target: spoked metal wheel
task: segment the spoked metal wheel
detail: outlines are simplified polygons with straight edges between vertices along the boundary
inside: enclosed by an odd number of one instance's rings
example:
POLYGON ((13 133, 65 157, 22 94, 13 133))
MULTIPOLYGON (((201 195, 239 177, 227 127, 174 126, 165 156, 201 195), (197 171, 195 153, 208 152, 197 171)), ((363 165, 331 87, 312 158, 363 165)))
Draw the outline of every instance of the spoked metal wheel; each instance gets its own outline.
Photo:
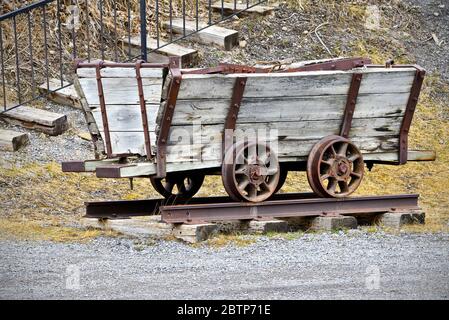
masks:
POLYGON ((267 200, 270 196, 274 194, 279 183, 280 171, 278 159, 274 152, 272 152, 270 148, 264 144, 255 142, 246 142, 244 143, 239 143, 228 149, 225 155, 222 168, 222 178, 225 189, 231 198, 238 201, 261 202, 267 200))
POLYGON ((274 192, 274 194, 278 193, 283 186, 287 178, 288 172, 288 170, 283 168, 280 168, 280 170, 279 181, 277 186, 274 192))
POLYGON ((151 183, 154 189, 166 199, 170 199, 189 200, 198 192, 202 185, 205 177, 204 174, 198 173, 193 174, 179 173, 174 174, 169 174, 164 178, 160 178, 150 177, 151 183))
POLYGON ((331 135, 323 139, 314 146, 309 156, 307 166, 307 175, 309 183, 313 191, 318 195, 322 197, 330 197, 341 198, 346 197, 356 191, 362 181, 364 173, 364 163, 362 155, 356 146, 347 139, 340 136, 331 135))

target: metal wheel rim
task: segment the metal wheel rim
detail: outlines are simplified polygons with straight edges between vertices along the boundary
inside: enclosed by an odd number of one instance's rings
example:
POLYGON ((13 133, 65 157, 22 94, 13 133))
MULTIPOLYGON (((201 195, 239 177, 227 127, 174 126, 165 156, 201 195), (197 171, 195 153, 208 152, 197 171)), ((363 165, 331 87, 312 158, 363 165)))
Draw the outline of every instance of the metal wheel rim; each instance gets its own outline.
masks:
POLYGON ((315 193, 322 197, 328 197, 341 198, 349 196, 357 190, 363 178, 364 172, 364 165, 363 156, 355 145, 347 139, 339 136, 328 136, 316 144, 310 153, 307 166, 307 175, 310 185, 315 193))
POLYGON ((228 150, 225 155, 222 171, 223 182, 225 189, 232 199, 238 201, 261 202, 266 200, 273 195, 279 183, 280 170, 277 156, 273 153, 269 147, 264 144, 253 142, 247 142, 238 144, 228 150), (249 151, 254 149, 255 152, 249 151), (250 153, 255 155, 251 156, 250 153))
POLYGON ((155 190, 165 198, 174 198, 187 200, 191 198, 198 192, 202 185, 205 176, 202 174, 189 175, 185 174, 176 174, 172 175, 168 174, 166 178, 160 178, 150 177, 151 184, 155 190), (175 185, 177 189, 177 193, 173 193, 175 185))

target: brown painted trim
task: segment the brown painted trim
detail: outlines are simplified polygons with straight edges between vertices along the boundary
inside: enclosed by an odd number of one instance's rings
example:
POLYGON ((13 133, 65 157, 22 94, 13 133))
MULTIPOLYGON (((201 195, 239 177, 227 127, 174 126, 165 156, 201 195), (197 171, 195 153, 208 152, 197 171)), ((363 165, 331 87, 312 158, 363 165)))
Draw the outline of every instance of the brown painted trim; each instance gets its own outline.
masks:
POLYGON ((143 62, 144 61, 140 60, 136 63, 135 68, 136 72, 136 76, 138 87, 139 100, 141 113, 144 138, 145 145, 146 155, 149 160, 153 158, 151 147, 151 143, 148 124, 147 112, 142 81, 141 73, 140 71, 142 67, 143 62))
POLYGON ((408 135, 420 94, 426 73, 425 69, 415 65, 416 71, 414 82, 413 82, 410 95, 406 108, 400 131, 399 142, 399 164, 401 165, 407 163, 408 153, 408 135))
POLYGON ((346 105, 340 135, 345 138, 348 138, 351 129, 353 117, 361 83, 363 77, 363 73, 354 73, 352 77, 351 85, 350 86, 346 105))
POLYGON ((96 72, 97 87, 98 91, 100 106, 102 118, 104 134, 105 135, 106 151, 108 158, 112 157, 112 150, 110 134, 107 115, 105 102, 104 98, 104 94, 102 82, 101 77, 101 70, 104 66, 103 62, 99 62, 95 64, 96 72))
POLYGON ((237 77, 234 85, 232 99, 231 97, 231 102, 225 122, 224 128, 223 139, 223 157, 224 155, 226 145, 230 146, 233 142, 233 135, 229 135, 229 130, 235 130, 242 99, 246 85, 247 81, 247 77, 237 77))
POLYGON ((172 74, 172 78, 168 94, 168 98, 166 102, 161 121, 159 134, 157 140, 157 155, 156 153, 157 161, 157 177, 162 178, 166 176, 166 164, 167 146, 171 124, 174 113, 182 78, 181 72, 179 68, 180 64, 179 59, 173 59, 170 56, 170 71, 172 74))

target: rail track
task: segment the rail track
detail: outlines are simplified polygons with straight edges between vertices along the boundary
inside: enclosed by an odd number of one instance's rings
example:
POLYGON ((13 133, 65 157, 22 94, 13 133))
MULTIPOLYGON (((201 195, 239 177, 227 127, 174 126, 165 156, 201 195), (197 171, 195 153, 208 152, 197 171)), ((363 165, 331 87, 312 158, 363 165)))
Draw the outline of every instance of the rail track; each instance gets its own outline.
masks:
POLYGON ((320 198, 311 193, 276 194, 271 200, 260 203, 235 202, 230 197, 218 197, 194 198, 186 203, 180 203, 174 200, 160 199, 121 201, 86 202, 86 218, 111 219, 124 219, 139 216, 161 215, 161 220, 166 223, 177 224, 196 224, 210 222, 241 220, 264 220, 280 218, 310 217, 340 215, 359 216, 380 214, 388 212, 400 212, 420 209, 418 203, 419 195, 411 194, 380 196, 372 196, 345 198, 320 198))

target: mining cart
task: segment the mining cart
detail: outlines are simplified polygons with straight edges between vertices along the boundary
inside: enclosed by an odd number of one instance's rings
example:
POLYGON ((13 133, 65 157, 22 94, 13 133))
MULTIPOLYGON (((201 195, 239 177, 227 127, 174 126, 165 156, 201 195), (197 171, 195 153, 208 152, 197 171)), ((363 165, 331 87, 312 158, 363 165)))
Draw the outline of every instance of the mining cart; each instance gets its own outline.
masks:
POLYGON ((164 197, 187 201, 199 191, 206 175, 221 175, 225 190, 234 201, 258 203, 271 199, 282 187, 289 171, 306 171, 311 190, 321 198, 345 198, 354 193, 363 180, 366 168, 371 169, 375 164, 390 165, 403 165, 410 161, 427 161, 436 159, 433 151, 412 151, 408 149, 408 135, 426 71, 417 65, 396 65, 391 62, 384 65, 373 65, 369 59, 357 58, 299 63, 288 67, 255 67, 227 64, 205 69, 180 69, 178 60, 171 57, 168 64, 156 64, 139 61, 135 63, 77 62, 75 84, 95 147, 96 159, 65 162, 62 166, 64 172, 94 172, 98 178, 147 178, 157 192, 164 197))

